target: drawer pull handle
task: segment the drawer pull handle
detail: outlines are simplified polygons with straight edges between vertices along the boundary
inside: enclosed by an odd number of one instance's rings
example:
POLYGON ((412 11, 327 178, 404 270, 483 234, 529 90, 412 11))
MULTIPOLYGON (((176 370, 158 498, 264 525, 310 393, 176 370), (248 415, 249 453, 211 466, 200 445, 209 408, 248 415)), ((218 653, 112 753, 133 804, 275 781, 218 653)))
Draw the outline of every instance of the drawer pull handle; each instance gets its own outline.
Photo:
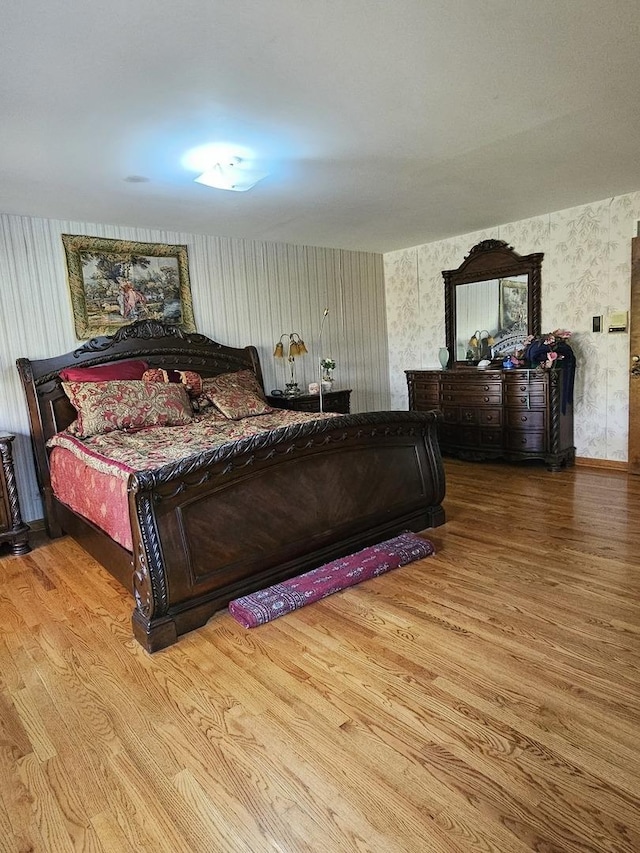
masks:
POLYGON ((486 396, 483 398, 484 402, 489 402, 490 398, 487 396, 486 396))
POLYGON ((526 391, 527 389, 528 388, 524 385, 521 385, 520 388, 521 391, 526 391))
POLYGON ((486 419, 487 419, 488 422, 493 420, 493 416, 492 415, 488 415, 486 419))
POLYGON ((521 416, 521 420, 522 422, 526 422, 528 420, 527 416, 523 416, 525 415, 521 416))
POLYGON ((484 388, 485 391, 488 391, 489 390, 489 386, 487 385, 485 385, 484 388))

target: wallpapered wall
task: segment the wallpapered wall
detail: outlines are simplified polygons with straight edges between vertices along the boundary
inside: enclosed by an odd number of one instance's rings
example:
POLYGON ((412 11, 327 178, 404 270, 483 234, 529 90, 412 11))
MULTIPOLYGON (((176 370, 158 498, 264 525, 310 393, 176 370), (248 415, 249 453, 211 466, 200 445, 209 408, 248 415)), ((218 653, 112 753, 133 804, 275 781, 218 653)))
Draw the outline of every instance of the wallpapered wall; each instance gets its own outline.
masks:
POLYGON ((613 310, 629 310, 631 238, 636 235, 636 221, 640 219, 640 192, 629 194, 445 240, 389 253, 384 256, 392 408, 407 408, 406 368, 438 368, 437 352, 444 343, 444 291, 441 270, 458 267, 473 245, 489 237, 507 241, 520 255, 543 251, 542 282, 542 331, 564 326, 574 332, 573 343, 578 362, 574 405, 575 441, 578 456, 621 461, 627 460, 629 334, 610 334, 606 331, 608 316, 613 310), (605 332, 599 334, 590 332, 593 315, 604 315, 605 332))
POLYGON ((233 346, 256 345, 259 350, 267 389, 284 386, 284 365, 272 359, 273 346, 282 333, 300 332, 311 354, 298 361, 298 380, 302 388, 317 379, 319 329, 325 305, 330 308, 322 340, 323 355, 333 357, 338 364, 334 373, 336 387, 352 388, 352 411, 389 409, 388 361, 382 255, 133 228, 15 216, 0 214, 0 283, 2 295, 0 327, 0 430, 17 434, 14 451, 21 508, 26 521, 43 516, 31 456, 26 406, 15 366, 17 357, 45 358, 72 350, 76 344, 61 236, 62 232, 152 242, 187 244, 195 318, 198 331, 214 339, 233 346))

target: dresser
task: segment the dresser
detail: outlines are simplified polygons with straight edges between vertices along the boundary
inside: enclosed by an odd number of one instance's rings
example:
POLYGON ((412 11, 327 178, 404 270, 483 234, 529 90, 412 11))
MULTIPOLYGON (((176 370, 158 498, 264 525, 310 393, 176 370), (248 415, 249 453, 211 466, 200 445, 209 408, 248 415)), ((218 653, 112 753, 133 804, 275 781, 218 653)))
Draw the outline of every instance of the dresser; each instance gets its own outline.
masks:
POLYGON ((503 459, 508 461, 543 460, 552 471, 575 462, 575 448, 573 444, 573 414, 571 402, 563 401, 564 375, 563 369, 551 370, 520 369, 508 370, 459 367, 451 370, 406 370, 410 410, 438 409, 442 415, 438 430, 440 445, 443 453, 470 460, 503 459))
POLYGON ((29 527, 22 522, 16 485, 12 453, 13 435, 0 433, 0 545, 10 541, 12 550, 15 555, 22 555, 27 553, 31 550, 28 541, 28 535, 29 527))
MULTIPOLYGON (((273 407, 308 412, 320 412, 319 394, 301 394, 294 397, 267 395, 267 402, 273 407)), ((351 389, 340 389, 323 393, 323 411, 344 414, 349 414, 351 389)))

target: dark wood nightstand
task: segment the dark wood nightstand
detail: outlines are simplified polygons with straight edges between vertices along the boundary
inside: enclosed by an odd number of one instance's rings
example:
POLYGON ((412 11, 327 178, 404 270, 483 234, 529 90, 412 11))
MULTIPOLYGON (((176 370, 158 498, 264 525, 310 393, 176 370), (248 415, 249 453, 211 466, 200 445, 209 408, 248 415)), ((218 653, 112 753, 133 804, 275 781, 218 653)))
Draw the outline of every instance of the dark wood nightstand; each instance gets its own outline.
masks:
MULTIPOLYGON (((278 396, 268 395, 267 400, 271 407, 291 410, 310 412, 320 412, 320 394, 302 394, 295 397, 278 396)), ((323 392, 323 411, 328 412, 346 414, 350 413, 350 399, 351 389, 323 392)))
POLYGON ((15 436, 0 432, 0 544, 9 541, 14 555, 22 555, 28 553, 31 549, 28 542, 28 535, 29 527, 22 522, 15 479, 11 445, 15 436))

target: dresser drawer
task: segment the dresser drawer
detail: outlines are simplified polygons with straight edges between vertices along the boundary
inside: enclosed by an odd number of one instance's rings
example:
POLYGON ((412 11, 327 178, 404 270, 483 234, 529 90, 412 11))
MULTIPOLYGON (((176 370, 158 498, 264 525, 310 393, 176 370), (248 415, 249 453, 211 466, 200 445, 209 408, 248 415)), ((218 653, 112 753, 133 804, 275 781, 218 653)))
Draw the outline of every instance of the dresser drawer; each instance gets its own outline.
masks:
POLYGON ((545 427, 545 410, 533 410, 509 409, 506 414, 508 427, 525 431, 530 430, 535 430, 542 431, 545 427))
POLYGON ((439 376, 426 373, 407 372, 407 380, 411 404, 413 408, 420 411, 431 410, 439 408, 439 376))
POLYGON ((538 371, 518 371, 518 373, 505 375, 504 384, 505 404, 509 406, 516 405, 524 405, 530 407, 540 407, 546 405, 548 381, 548 377, 543 373, 538 371))
POLYGON ((500 392, 502 385, 501 377, 499 376, 484 376, 478 381, 478 377, 474 377, 474 381, 464 377, 460 379, 446 379, 442 380, 441 385, 442 389, 447 391, 458 390, 466 393, 469 392, 489 391, 500 392))
POLYGON ((461 447, 466 447, 475 448, 480 447, 480 430, 476 427, 459 425, 451 427, 446 426, 444 427, 441 441, 444 447, 450 446, 454 448, 461 447))
POLYGON ((525 386, 530 388, 537 387, 546 387, 548 377, 544 371, 540 370, 529 370, 521 371, 516 370, 505 372, 504 380, 507 387, 519 386, 517 387, 525 386))
POLYGON ((422 388, 417 385, 414 388, 414 399, 415 405, 421 409, 431 409, 439 407, 439 393, 437 385, 432 387, 428 387, 422 388))
POLYGON ((460 423, 460 412, 458 406, 453 406, 443 405, 441 408, 443 419, 444 424, 454 425, 460 423))
POLYGON ((513 407, 527 409, 532 409, 536 408, 541 409, 546 407, 546 394, 543 388, 528 393, 519 391, 513 392, 509 389, 505 391, 505 405, 508 407, 513 407))
POLYGON ((484 428, 480 430, 480 443, 481 447, 490 448, 501 448, 503 444, 503 431, 499 428, 484 428))
POLYGON ((514 430, 507 433, 507 448, 510 450, 526 452, 545 452, 545 436, 544 432, 531 432, 514 430))
POLYGON ((457 389, 449 390, 443 390, 441 397, 442 403, 452 402, 462 404, 469 406, 500 406, 502 403, 502 398, 501 387, 494 390, 477 392, 479 390, 469 391, 462 391, 457 389))
POLYGON ((500 449, 503 445, 503 432, 501 428, 482 427, 473 425, 441 425, 439 436, 441 446, 445 450, 459 447, 485 449, 500 449))
POLYGON ((461 405, 462 406, 446 405, 442 405, 443 422, 449 424, 472 425, 478 425, 492 427, 500 427, 502 424, 502 410, 498 408, 494 409, 461 405))
POLYGON ((502 409, 499 408, 495 409, 488 409, 482 408, 478 410, 480 423, 484 426, 497 427, 502 426, 502 409))

